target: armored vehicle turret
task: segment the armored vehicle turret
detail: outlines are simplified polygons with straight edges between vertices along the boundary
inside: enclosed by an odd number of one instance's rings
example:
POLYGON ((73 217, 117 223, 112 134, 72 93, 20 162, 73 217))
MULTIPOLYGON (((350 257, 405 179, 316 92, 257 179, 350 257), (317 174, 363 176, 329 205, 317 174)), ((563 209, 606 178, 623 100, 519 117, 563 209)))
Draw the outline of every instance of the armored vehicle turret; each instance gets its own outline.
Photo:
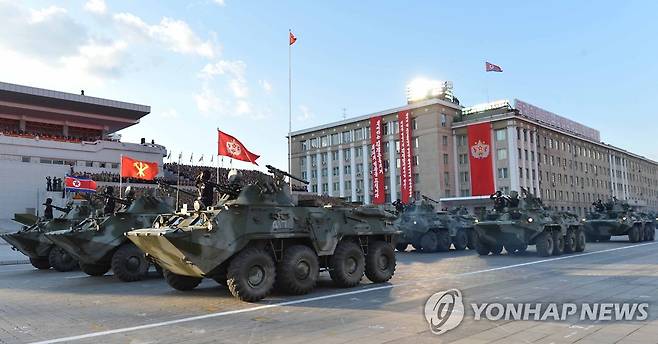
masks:
POLYGON ((402 232, 396 245, 397 251, 405 251, 410 244, 417 250, 424 252, 448 251, 452 245, 457 250, 463 250, 467 247, 473 248, 473 240, 474 234, 473 230, 475 218, 469 215, 465 209, 455 209, 449 212, 443 211, 436 211, 435 205, 439 203, 424 195, 421 201, 407 205, 394 223, 397 229, 402 232))
POLYGON ((64 213, 61 216, 50 220, 43 219, 32 226, 27 226, 17 232, 0 235, 4 240, 11 244, 13 248, 28 256, 32 265, 39 269, 48 269, 52 267, 56 270, 64 272, 73 270, 78 267, 78 262, 70 255, 65 251, 55 245, 45 237, 45 233, 65 229, 70 227, 78 223, 93 214, 93 207, 87 201, 77 204, 71 203, 65 208, 51 206, 56 209, 64 213))
POLYGON ((649 241, 655 240, 655 217, 637 211, 626 202, 622 202, 614 198, 604 204, 601 200, 593 203, 595 211, 588 213, 584 221, 584 225, 588 241, 609 241, 612 236, 628 236, 630 242, 649 241))
POLYGON ((535 197, 522 187, 522 197, 513 191, 510 195, 503 195, 499 192, 491 196, 495 204, 494 208, 486 212, 484 218, 476 223, 476 249, 480 255, 500 254, 504 248, 510 254, 519 254, 525 252, 529 245, 535 245, 539 256, 561 255, 563 253, 582 252, 585 248, 585 234, 581 224, 576 215, 565 212, 551 211, 545 209, 540 199, 535 197))
POLYGON ((210 278, 227 287, 233 296, 241 300, 253 302, 266 297, 274 287, 283 292, 293 294, 306 294, 315 287, 320 270, 327 270, 335 284, 341 287, 352 287, 359 284, 364 274, 375 283, 387 282, 394 274, 396 263, 393 243, 398 233, 392 225, 395 216, 375 207, 329 205, 317 206, 314 202, 304 201, 293 202, 288 185, 284 180, 285 176, 302 181, 268 165, 269 170, 274 176, 262 176, 252 183, 243 186, 239 175, 232 172, 229 176, 229 185, 220 188, 221 199, 214 206, 204 208, 196 201, 194 210, 167 218, 161 217, 154 223, 154 227, 128 232, 127 237, 156 261, 164 270, 165 279, 171 287, 180 290, 192 290, 205 278, 210 278))
POLYGON ((90 218, 69 229, 51 232, 46 234, 47 238, 74 257, 79 260, 81 270, 92 276, 100 276, 112 269, 116 277, 123 281, 136 281, 142 279, 148 270, 150 263, 143 252, 125 238, 124 233, 134 229, 150 226, 158 215, 173 212, 173 208, 164 200, 153 195, 145 194, 131 201, 124 199, 114 199, 125 205, 122 209, 113 214, 99 218, 90 218))

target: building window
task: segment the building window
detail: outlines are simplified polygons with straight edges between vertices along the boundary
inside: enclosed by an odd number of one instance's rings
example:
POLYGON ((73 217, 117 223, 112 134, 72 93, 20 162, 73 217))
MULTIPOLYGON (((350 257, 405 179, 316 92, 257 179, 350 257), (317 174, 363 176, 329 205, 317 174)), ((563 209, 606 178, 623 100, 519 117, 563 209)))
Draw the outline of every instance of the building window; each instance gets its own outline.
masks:
POLYGON ((313 138, 311 139, 310 140, 310 144, 311 148, 318 148, 318 142, 317 138, 313 138))
POLYGON ((345 181, 345 190, 351 190, 352 186, 351 181, 347 180, 349 181, 345 181))
POLYGON ((448 145, 448 136, 443 136, 442 138, 442 142, 444 146, 447 145, 448 145))
POLYGON ((413 164, 414 166, 418 166, 419 164, 419 158, 418 156, 414 156, 413 159, 413 164))
POLYGON ((332 175, 334 176, 338 176, 340 171, 340 168, 338 167, 332 167, 332 175))
POLYGON ((506 168, 497 168, 498 178, 503 179, 508 178, 508 169, 506 168))
POLYGON ((341 143, 340 141, 340 137, 338 133, 335 133, 331 135, 331 144, 333 145, 337 145, 341 143))
POLYGON ((443 162, 446 166, 449 162, 449 158, 448 154, 443 154, 443 162))
POLYGON ((344 168, 344 174, 351 174, 351 165, 345 165, 344 168))
POLYGON ((498 149, 497 152, 497 160, 503 160, 507 159, 507 149, 498 149))
POLYGON ((343 156, 345 161, 350 161, 351 156, 350 151, 350 149, 343 149, 343 156))
POLYGON ((304 169, 306 165, 306 157, 301 157, 300 160, 300 165, 302 169, 304 169))
POLYGON ((307 141, 305 140, 300 142, 301 148, 302 151, 306 151, 308 148, 307 141))
POLYGON ((355 156, 356 158, 361 157, 363 152, 363 148, 362 147, 359 147, 355 148, 355 156))
POLYGON ((363 140, 363 132, 362 128, 358 128, 354 130, 354 141, 359 141, 363 140))
POLYGON ((348 143, 352 142, 352 138, 351 131, 346 131, 342 133, 342 142, 344 143, 348 143))
POLYGON ((506 130, 504 129, 500 129, 495 131, 496 140, 498 141, 502 141, 506 139, 506 130))
POLYGON ((321 139, 321 147, 327 147, 329 144, 329 136, 322 136, 321 139))
POLYGON ((447 123, 447 116, 445 114, 441 114, 441 125, 442 127, 446 127, 447 123))
POLYGON ((331 152, 332 160, 332 161, 336 161, 339 160, 339 152, 337 151, 333 151, 331 152))
POLYGON ((323 168, 322 167, 321 172, 322 177, 327 177, 328 175, 328 170, 327 168, 323 168))

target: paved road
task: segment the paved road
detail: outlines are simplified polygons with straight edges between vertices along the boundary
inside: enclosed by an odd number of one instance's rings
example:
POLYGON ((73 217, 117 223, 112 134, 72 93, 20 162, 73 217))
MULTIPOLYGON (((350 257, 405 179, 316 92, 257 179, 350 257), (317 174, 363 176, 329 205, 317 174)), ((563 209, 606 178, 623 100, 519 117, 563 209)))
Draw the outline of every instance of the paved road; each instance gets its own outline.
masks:
POLYGON ((398 271, 390 284, 375 285, 367 283, 353 289, 335 289, 325 274, 320 288, 308 295, 299 298, 276 294, 264 302, 252 304, 235 301, 224 288, 211 281, 204 281, 197 290, 186 292, 173 291, 162 281, 154 277, 136 283, 122 283, 109 276, 94 278, 75 272, 36 271, 29 266, 0 266, 0 343, 25 343, 38 341, 88 343, 315 343, 478 343, 658 343, 658 308, 658 278, 658 242, 631 244, 622 240, 606 243, 590 244, 584 254, 545 259, 536 257, 534 249, 521 256, 490 256, 483 259, 470 251, 430 254, 409 252, 398 255, 398 271), (651 304, 647 321, 596 322, 573 319, 566 321, 474 321, 470 303, 522 303, 553 302, 561 303, 628 302, 651 304), (424 303, 433 293, 455 287, 463 292, 466 311, 464 321, 455 329, 439 336, 431 334, 423 314, 424 303))

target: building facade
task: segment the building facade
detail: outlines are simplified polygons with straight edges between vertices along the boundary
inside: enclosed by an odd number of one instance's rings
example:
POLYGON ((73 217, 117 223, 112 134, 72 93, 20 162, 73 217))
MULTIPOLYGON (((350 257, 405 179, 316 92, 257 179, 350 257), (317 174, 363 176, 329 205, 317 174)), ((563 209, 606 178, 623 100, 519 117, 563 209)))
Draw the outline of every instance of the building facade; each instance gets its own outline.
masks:
POLYGON ((141 105, 4 83, 0 83, 0 178, 3 186, 0 195, 0 219, 11 219, 15 213, 39 214, 45 199, 50 196, 56 205, 63 205, 65 201, 62 192, 47 191, 46 177, 63 179, 68 173, 119 174, 120 155, 127 155, 140 160, 154 161, 161 165, 167 149, 154 143, 132 143, 122 142, 113 135, 116 131, 138 123, 141 118, 150 112, 150 107, 141 105))
POLYGON ((547 206, 584 215, 595 200, 613 197, 650 209, 658 209, 658 163, 648 159, 601 142, 599 131, 518 100, 513 105, 506 101, 463 107, 447 98, 432 98, 409 103, 405 106, 294 132, 292 138, 291 171, 310 182, 308 190, 313 193, 346 198, 347 200, 366 203, 388 203, 404 197, 400 193, 404 179, 404 155, 400 149, 400 114, 408 112, 410 116, 411 169, 413 200, 425 195, 440 201, 444 207, 460 205, 479 209, 489 204, 489 194, 497 190, 507 192, 524 188, 542 198, 547 206), (377 157, 378 149, 370 127, 374 119, 381 119, 381 154, 384 182, 384 197, 376 201, 377 157))

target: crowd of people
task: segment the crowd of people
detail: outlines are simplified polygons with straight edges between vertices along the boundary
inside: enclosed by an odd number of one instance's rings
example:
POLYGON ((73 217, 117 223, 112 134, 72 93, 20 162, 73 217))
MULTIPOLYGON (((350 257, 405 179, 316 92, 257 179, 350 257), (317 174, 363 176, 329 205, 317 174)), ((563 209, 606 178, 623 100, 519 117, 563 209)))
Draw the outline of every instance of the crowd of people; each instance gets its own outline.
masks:
POLYGON ((102 136, 79 137, 73 136, 67 136, 51 134, 43 133, 38 133, 28 132, 21 130, 3 130, 0 134, 7 136, 14 137, 29 138, 39 140, 44 140, 64 142, 75 143, 79 143, 83 141, 91 142, 100 140, 104 140, 102 136))

